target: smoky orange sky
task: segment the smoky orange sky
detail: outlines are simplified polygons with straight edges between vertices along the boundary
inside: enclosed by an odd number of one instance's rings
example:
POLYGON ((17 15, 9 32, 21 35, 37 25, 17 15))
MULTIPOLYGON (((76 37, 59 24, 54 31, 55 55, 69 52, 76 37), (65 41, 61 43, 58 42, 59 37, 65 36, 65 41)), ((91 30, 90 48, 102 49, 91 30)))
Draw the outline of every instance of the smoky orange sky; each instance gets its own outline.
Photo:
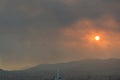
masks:
POLYGON ((0 0, 0 68, 10 70, 15 70, 28 68, 36 65, 50 63, 60 63, 65 62, 76 61, 86 59, 103 59, 120 58, 120 15, 119 17, 120 11, 120 1, 118 0, 0 0), (100 40, 98 41, 97 41, 93 38, 96 36, 100 36, 100 40))
POLYGON ((114 17, 110 16, 105 16, 96 20, 87 19, 79 20, 71 25, 67 28, 63 29, 61 32, 61 40, 60 45, 63 47, 69 49, 67 50, 71 50, 71 49, 75 51, 78 51, 79 56, 82 56, 82 58, 102 58, 106 59, 107 58, 111 58, 120 56, 119 52, 120 46, 119 48, 120 43, 120 39, 119 35, 120 36, 119 32, 116 32, 117 29, 118 31, 120 24, 119 26, 119 22, 116 21, 114 17), (100 36, 101 39, 98 41, 97 41, 93 38, 96 36, 100 36))

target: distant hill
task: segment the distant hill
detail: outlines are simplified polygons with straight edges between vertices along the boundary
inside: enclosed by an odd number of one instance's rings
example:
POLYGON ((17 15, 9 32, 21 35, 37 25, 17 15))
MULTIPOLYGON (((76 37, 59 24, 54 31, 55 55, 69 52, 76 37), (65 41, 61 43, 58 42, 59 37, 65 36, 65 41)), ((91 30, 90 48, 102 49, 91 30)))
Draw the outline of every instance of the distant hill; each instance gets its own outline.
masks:
POLYGON ((5 72, 3 69, 0 69, 0 73, 5 72))
POLYGON ((0 80, 54 80, 54 77, 57 69, 59 68, 61 72, 62 76, 65 80, 120 80, 120 59, 111 59, 107 60, 85 60, 73 62, 66 63, 52 64, 42 64, 25 70, 13 71, 7 71, 0 69, 0 80))
POLYGON ((112 74, 110 75, 115 74, 120 74, 120 59, 111 59, 107 60, 84 60, 73 62, 66 63, 52 64, 42 64, 35 67, 30 68, 25 70, 25 71, 30 72, 55 72, 57 69, 58 67, 61 71, 62 72, 67 73, 71 73, 71 74, 75 73, 84 74, 105 74, 103 75, 112 74))

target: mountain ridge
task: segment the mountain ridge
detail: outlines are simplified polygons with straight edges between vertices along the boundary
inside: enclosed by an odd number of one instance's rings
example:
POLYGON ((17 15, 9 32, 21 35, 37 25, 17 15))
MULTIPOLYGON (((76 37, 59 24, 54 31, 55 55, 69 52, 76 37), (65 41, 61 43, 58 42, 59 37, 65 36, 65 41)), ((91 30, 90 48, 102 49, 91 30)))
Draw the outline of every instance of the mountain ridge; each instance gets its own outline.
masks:
POLYGON ((120 59, 107 59, 109 60, 105 59, 107 60, 99 59, 89 59, 91 60, 87 60, 75 61, 63 63, 51 64, 43 64, 37 65, 37 66, 22 70, 13 71, 9 71, 1 69, 0 68, 0 73, 6 72, 7 74, 7 72, 11 73, 9 72, 16 73, 26 72, 29 73, 37 73, 37 72, 41 73, 48 72, 46 73, 53 72, 54 72, 59 68, 61 71, 62 72, 66 74, 68 73, 72 73, 87 74, 115 74, 119 75, 120 73, 120 59))
POLYGON ((78 72, 82 74, 83 73, 88 74, 86 73, 100 74, 98 73, 103 74, 120 74, 120 59, 116 59, 102 60, 98 60, 100 59, 95 60, 91 59, 93 60, 86 60, 76 61, 65 63, 49 64, 43 64, 27 69, 23 71, 32 72, 53 72, 53 71, 55 72, 58 68, 63 72, 78 72))
POLYGON ((62 77, 66 80, 89 80, 87 79, 92 80, 120 80, 120 59, 114 59, 104 60, 100 60, 96 59, 98 60, 89 60, 75 61, 66 63, 50 64, 41 64, 37 66, 23 70, 15 71, 9 71, 0 69, 0 79, 3 80, 54 80, 54 78, 56 71, 59 67, 60 71, 60 73, 62 77))

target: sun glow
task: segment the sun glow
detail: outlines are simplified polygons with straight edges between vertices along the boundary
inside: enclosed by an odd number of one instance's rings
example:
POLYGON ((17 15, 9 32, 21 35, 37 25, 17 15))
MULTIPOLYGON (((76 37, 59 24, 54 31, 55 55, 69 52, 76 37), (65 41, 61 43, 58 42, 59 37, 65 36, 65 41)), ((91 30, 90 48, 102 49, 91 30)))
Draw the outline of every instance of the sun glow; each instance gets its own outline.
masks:
POLYGON ((100 40, 100 36, 96 36, 94 37, 96 41, 99 41, 100 40))

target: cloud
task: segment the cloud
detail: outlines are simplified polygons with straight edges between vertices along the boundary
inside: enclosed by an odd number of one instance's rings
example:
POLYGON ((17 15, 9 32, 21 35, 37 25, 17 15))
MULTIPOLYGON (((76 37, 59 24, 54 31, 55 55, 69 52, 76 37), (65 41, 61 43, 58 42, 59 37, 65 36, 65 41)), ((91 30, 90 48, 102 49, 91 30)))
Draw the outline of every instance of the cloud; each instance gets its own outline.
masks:
POLYGON ((120 32, 119 33, 120 27, 119 29, 120 24, 119 23, 114 17, 110 16, 104 16, 104 17, 96 19, 97 20, 87 19, 88 18, 81 20, 80 20, 76 22, 69 27, 65 28, 66 29, 61 30, 61 43, 60 41, 61 46, 68 49, 69 50, 73 50, 75 51, 73 52, 78 51, 78 55, 79 53, 81 58, 82 57, 87 58, 85 57, 89 56, 89 58, 94 56, 95 59, 95 57, 98 58, 112 58, 113 56, 113 55, 117 57, 119 52, 120 38, 119 36, 120 32), (101 36, 101 40, 98 42, 97 43, 94 39, 94 35, 95 36, 97 35, 101 36), (113 51, 115 51, 118 53, 113 53, 113 51), (108 54, 107 55, 107 56, 104 55, 108 54), (101 52, 102 51, 104 52, 101 52), (96 54, 97 53, 99 54, 96 54))

